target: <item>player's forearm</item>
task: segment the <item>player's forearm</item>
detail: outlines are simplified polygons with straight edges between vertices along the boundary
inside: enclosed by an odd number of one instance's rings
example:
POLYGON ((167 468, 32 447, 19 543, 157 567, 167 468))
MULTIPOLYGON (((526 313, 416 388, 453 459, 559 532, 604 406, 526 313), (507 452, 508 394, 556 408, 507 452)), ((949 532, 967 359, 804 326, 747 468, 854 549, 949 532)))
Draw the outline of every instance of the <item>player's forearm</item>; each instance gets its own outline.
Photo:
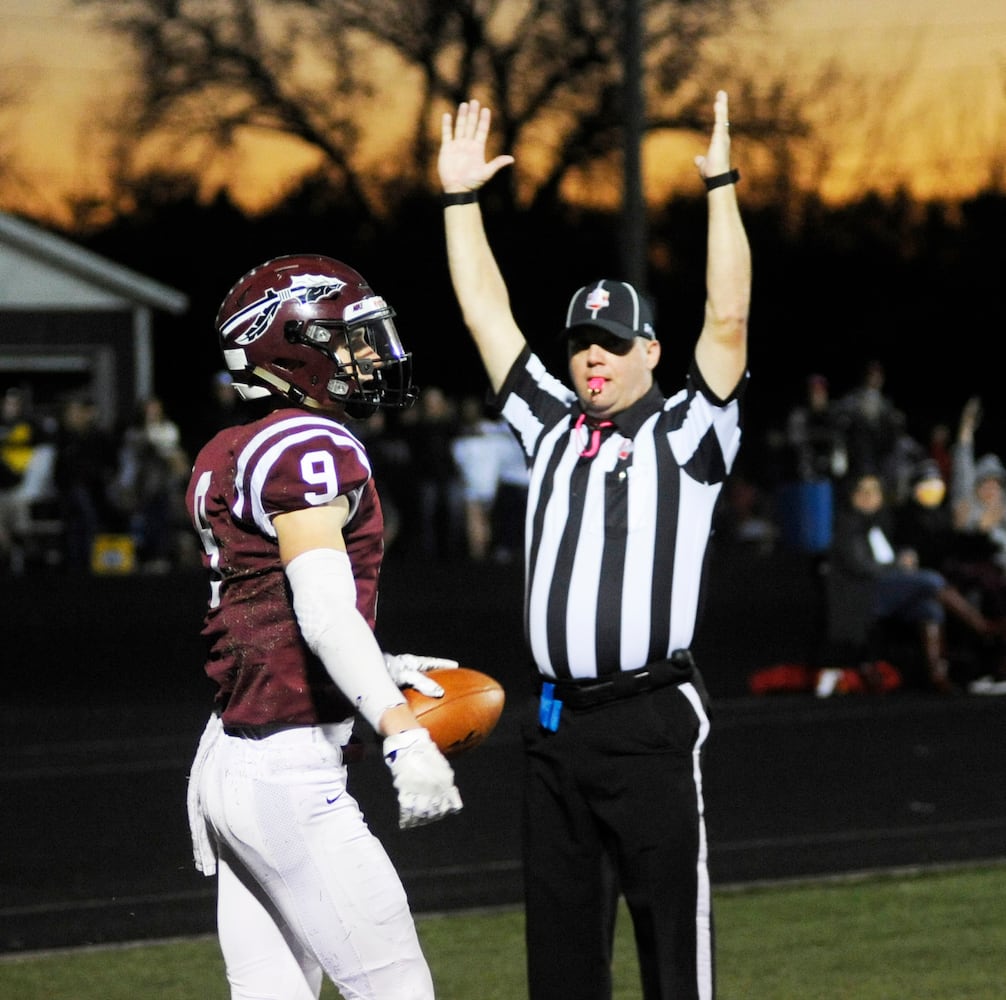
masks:
POLYGON ((421 728, 420 724, 416 719, 411 709, 407 704, 388 708, 380 717, 376 731, 384 737, 395 733, 404 732, 408 730, 421 728))

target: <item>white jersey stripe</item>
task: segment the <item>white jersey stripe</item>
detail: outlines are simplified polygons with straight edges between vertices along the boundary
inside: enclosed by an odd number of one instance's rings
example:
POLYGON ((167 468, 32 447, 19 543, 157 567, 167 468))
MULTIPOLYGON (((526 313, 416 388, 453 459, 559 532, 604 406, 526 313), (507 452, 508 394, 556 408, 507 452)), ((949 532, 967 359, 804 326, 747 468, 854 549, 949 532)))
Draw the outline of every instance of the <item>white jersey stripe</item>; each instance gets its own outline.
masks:
MULTIPOLYGON (((310 433, 323 433, 340 445, 353 448, 366 468, 370 468, 369 459, 361 443, 347 430, 337 423, 315 415, 304 415, 290 418, 269 426, 251 439, 238 456, 236 466, 234 515, 239 518, 245 516, 246 499, 244 489, 250 463, 255 462, 262 448, 273 438, 283 438, 291 432, 303 428, 311 428, 310 433)), ((263 478, 259 475, 256 480, 260 484, 263 478)), ((272 537, 271 525, 267 531, 272 537)), ((298 440, 304 439, 303 434, 298 440)))
MULTIPOLYGON (((274 465, 280 458, 286 448, 317 437, 327 438, 337 445, 345 444, 340 435, 334 434, 327 428, 316 427, 291 434, 287 433, 258 456, 254 461, 251 472, 252 517, 259 529, 269 537, 276 537, 276 531, 271 518, 266 514, 262 499, 263 486, 274 465)), ((319 506, 335 498, 338 494, 338 480, 334 477, 331 492, 313 498, 311 502, 317 502, 319 506)), ((335 471, 333 465, 332 472, 335 477, 335 471)))
MULTIPOLYGON (((654 439, 651 434, 640 433, 636 438, 634 463, 627 473, 632 481, 628 496, 629 531, 626 539, 625 576, 628 585, 623 588, 621 611, 621 659, 623 663, 646 663, 648 658, 652 612, 652 588, 647 585, 653 579, 655 555, 655 534, 659 502, 654 439), (631 581, 638 581, 635 587, 631 581)), ((655 414, 646 426, 657 419, 655 414)))
POLYGON ((701 576, 697 573, 678 571, 678 567, 701 566, 704 558, 714 507, 721 487, 701 484, 682 473, 680 477, 680 508, 682 513, 677 523, 674 581, 670 613, 670 648, 688 648, 693 640, 698 607, 701 576))
MULTIPOLYGON (((550 660, 547 642, 547 621, 548 603, 551 592, 550 584, 555 571, 561 532, 553 530, 545 533, 535 553, 535 571, 529 594, 528 613, 532 655, 541 670, 551 676, 555 676, 550 660), (535 581, 540 581, 540 586, 535 586, 535 581)), ((546 524, 564 525, 569 517, 569 498, 566 491, 557 490, 546 500, 544 518, 546 524)), ((540 494, 544 467, 543 463, 536 463, 531 472, 528 512, 534 510, 540 494)), ((542 452, 551 455, 557 445, 563 441, 568 430, 568 420, 548 432, 542 447, 542 452)), ((563 456, 559 478, 565 481, 575 460, 575 454, 568 453, 563 456)))

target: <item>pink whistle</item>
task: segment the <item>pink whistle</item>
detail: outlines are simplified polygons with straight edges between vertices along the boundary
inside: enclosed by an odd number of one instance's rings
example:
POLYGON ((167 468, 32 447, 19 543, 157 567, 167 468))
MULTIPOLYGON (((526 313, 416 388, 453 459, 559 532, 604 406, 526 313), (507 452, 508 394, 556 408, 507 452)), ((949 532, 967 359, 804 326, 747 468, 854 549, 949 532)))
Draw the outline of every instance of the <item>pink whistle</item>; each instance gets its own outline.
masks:
POLYGON ((604 377, 596 376, 588 379, 588 387, 591 393, 596 395, 604 388, 604 377))

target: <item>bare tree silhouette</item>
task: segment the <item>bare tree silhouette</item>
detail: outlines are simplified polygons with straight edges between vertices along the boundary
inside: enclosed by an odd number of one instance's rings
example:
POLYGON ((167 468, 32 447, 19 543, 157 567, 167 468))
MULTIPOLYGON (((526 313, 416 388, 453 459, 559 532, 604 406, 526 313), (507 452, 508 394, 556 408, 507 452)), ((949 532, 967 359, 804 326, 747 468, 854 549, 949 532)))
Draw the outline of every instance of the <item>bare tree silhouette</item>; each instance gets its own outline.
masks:
MULTIPOLYGON (((380 217, 394 209, 409 192, 431 184, 436 112, 474 95, 492 104, 500 146, 518 153, 521 167, 500 180, 499 198, 529 206, 587 192, 599 183, 617 193, 621 187, 625 66, 623 0, 535 0, 529 3, 464 0, 448 5, 436 0, 224 0, 211 4, 186 4, 173 0, 75 0, 100 12, 103 23, 126 39, 136 55, 136 86, 126 108, 117 110, 114 125, 119 137, 117 179, 124 186, 141 165, 171 154, 172 162, 219 162, 250 134, 278 136, 313 153, 316 172, 369 212, 380 217)), ((709 54, 707 43, 724 35, 739 16, 757 17, 765 7, 761 0, 641 0, 641 55, 646 91, 644 134, 705 132, 710 96, 728 71, 731 85, 759 100, 745 114, 745 133, 769 150, 768 162, 788 163, 791 145, 810 137, 801 94, 761 65, 740 78, 737 67, 709 54)))

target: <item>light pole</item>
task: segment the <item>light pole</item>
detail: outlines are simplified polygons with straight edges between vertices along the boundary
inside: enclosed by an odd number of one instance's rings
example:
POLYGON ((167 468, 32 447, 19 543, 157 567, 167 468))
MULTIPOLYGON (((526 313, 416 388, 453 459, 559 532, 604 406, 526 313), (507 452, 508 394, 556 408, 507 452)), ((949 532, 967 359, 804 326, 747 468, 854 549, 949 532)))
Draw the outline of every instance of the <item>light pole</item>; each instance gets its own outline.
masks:
POLYGON ((641 150, 645 117, 645 103, 642 68, 642 33, 641 0, 626 0, 625 9, 624 38, 623 106, 624 114, 623 137, 623 160, 622 249, 623 267, 627 280, 641 291, 646 291, 647 257, 647 231, 646 208, 643 187, 641 150))

